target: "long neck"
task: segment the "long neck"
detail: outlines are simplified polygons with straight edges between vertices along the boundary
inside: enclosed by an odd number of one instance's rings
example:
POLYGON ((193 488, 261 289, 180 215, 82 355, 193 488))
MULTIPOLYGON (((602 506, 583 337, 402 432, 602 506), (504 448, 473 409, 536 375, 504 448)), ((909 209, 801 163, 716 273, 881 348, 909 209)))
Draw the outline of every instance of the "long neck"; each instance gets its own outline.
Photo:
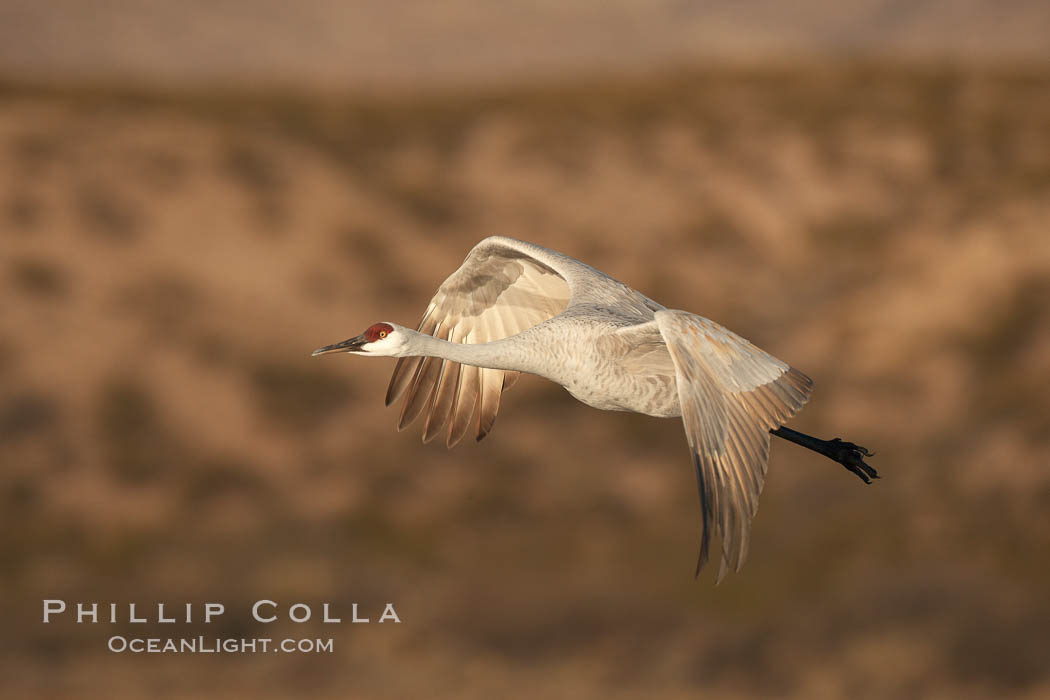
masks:
POLYGON ((462 364, 495 369, 535 372, 531 356, 527 351, 529 345, 524 336, 483 343, 454 343, 409 330, 410 340, 408 356, 428 356, 451 360, 462 364))

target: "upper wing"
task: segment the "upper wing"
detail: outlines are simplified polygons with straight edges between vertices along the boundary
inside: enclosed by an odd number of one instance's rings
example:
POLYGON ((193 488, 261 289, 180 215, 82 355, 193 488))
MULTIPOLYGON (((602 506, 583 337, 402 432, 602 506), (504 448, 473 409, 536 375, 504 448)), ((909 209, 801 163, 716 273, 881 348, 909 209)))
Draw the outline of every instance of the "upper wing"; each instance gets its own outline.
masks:
POLYGON ((683 421, 695 464, 703 523, 703 530, 697 575, 708 557, 711 531, 721 536, 721 562, 717 581, 721 581, 730 566, 738 572, 747 555, 751 523, 764 482, 770 439, 769 431, 781 425, 804 405, 811 393, 811 379, 711 320, 682 311, 665 310, 654 315, 675 367, 683 421))
MULTIPOLYGON (((502 339, 519 333, 564 311, 570 303, 572 271, 582 263, 543 248, 511 239, 492 237, 484 240, 474 247, 461 265, 438 289, 420 323, 418 331, 452 342, 481 343, 502 339)), ((498 410, 501 392, 512 384, 519 373, 471 366, 431 357, 408 357, 399 359, 392 376, 386 398, 388 406, 408 391, 400 415, 399 430, 426 411, 423 440, 429 442, 447 422, 446 442, 449 447, 459 442, 473 425, 478 441, 491 430, 498 410)))

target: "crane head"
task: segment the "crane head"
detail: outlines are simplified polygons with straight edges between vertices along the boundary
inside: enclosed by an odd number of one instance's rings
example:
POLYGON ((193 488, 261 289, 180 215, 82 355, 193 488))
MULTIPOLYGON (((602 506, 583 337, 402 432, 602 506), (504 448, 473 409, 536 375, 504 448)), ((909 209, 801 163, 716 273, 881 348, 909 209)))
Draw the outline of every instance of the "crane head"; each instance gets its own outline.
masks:
POLYGON ((400 356, 400 352, 407 342, 407 335, 402 327, 386 322, 380 322, 372 325, 361 334, 357 336, 338 343, 322 347, 312 352, 313 356, 342 352, 365 355, 382 356, 400 356))

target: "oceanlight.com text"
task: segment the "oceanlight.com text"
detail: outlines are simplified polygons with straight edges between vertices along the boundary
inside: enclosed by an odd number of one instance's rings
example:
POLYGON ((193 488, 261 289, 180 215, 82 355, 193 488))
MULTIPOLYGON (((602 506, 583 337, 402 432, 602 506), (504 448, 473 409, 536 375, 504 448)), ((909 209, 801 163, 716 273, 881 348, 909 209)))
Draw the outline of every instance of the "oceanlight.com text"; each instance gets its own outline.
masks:
POLYGON ((163 638, 126 637, 114 634, 107 642, 107 648, 114 653, 215 653, 238 654, 263 653, 334 653, 334 639, 329 639, 288 638, 277 640, 270 638, 252 638, 248 639, 207 637, 163 638))

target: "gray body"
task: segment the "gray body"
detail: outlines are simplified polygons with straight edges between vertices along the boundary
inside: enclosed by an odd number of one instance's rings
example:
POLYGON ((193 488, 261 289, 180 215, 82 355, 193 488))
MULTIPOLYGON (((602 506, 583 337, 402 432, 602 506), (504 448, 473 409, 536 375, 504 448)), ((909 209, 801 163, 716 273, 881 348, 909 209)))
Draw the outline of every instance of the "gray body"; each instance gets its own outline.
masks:
POLYGON ((567 312, 557 322, 543 324, 521 334, 520 342, 536 346, 531 355, 540 350, 554 361, 535 368, 532 372, 563 386, 574 398, 597 409, 635 412, 662 418, 679 417, 681 413, 673 363, 654 320, 653 312, 647 310, 648 320, 639 319, 632 323, 599 307, 582 306, 567 312))

